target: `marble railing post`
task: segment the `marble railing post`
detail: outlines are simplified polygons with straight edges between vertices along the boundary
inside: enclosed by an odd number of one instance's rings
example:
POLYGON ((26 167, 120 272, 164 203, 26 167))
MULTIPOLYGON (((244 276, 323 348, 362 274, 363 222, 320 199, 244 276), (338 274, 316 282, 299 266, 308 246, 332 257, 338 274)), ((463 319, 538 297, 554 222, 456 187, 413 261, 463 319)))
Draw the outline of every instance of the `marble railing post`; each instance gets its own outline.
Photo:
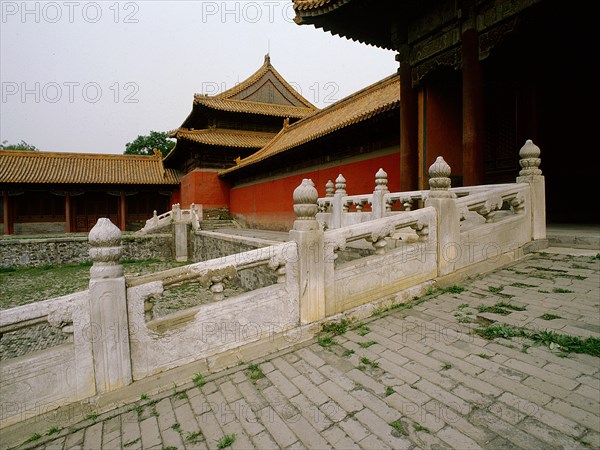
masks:
POLYGON ((318 211, 318 193, 311 179, 304 179, 300 185, 296 188, 293 194, 294 208, 297 218, 290 233, 290 239, 297 243, 298 253, 298 280, 300 297, 299 301, 300 323, 305 324, 317 321, 325 317, 325 310, 324 247, 324 233, 316 219, 316 215, 318 211))
POLYGON ((517 179, 517 183, 526 183, 530 185, 531 199, 531 208, 532 240, 546 239, 546 220, 545 197, 545 178, 539 168, 541 161, 539 157, 541 152, 539 147, 530 140, 527 140, 523 147, 519 151, 520 160, 520 164, 522 168, 517 179))
POLYGON ((384 217, 386 212, 386 204, 384 196, 389 192, 387 185, 388 183, 388 175, 381 167, 375 175, 375 189, 373 193, 372 214, 372 219, 378 219, 384 217))
POLYGON ((333 201, 333 228, 337 229, 342 227, 342 216, 344 211, 343 201, 343 197, 347 196, 346 187, 346 179, 340 173, 335 182, 335 191, 333 201))
POLYGON ((132 382, 132 377, 125 280, 122 266, 119 262, 122 254, 121 237, 121 231, 107 218, 100 218, 89 234, 90 250, 90 256, 94 263, 90 271, 89 296, 90 304, 90 320, 87 335, 92 344, 96 388, 98 393, 107 392, 126 386, 132 382))
MULTIPOLYGON (((460 221, 455 202, 452 198, 449 190, 451 183, 450 177, 451 168, 444 160, 440 155, 429 169, 429 177, 430 192, 424 206, 431 206, 436 209, 437 223, 437 252, 438 276, 442 276, 450 273, 454 271, 455 264, 459 258, 461 250, 460 245, 460 221)), ((428 258, 430 253, 425 253, 428 258)))

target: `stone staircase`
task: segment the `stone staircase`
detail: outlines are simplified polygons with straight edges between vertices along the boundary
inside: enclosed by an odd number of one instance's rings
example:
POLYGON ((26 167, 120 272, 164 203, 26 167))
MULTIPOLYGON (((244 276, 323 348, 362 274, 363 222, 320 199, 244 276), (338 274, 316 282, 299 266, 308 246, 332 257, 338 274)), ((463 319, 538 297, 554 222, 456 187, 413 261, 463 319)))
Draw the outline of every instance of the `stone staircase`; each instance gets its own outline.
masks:
POLYGON ((203 220, 200 224, 200 229, 204 231, 217 231, 221 229, 234 228, 241 228, 239 224, 235 220, 231 219, 209 219, 203 220))

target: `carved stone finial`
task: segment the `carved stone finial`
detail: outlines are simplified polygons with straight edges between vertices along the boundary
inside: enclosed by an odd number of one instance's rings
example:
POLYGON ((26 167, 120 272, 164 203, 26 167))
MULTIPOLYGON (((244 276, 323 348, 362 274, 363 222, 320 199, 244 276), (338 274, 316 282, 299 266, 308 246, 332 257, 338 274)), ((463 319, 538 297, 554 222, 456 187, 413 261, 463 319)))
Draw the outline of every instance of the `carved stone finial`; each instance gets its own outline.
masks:
POLYGON ((389 192, 387 185, 388 185, 388 175, 381 167, 377 172, 375 176, 375 191, 380 191, 389 192))
POLYGON ((339 175, 336 180, 335 185, 336 189, 335 193, 338 194, 346 195, 346 180, 341 173, 339 175))
POLYGON ((532 142, 532 140, 527 140, 523 147, 519 150, 520 162, 522 169, 519 174, 521 176, 538 175, 542 175, 542 172, 539 168, 541 161, 539 157, 541 151, 539 147, 532 142))
POLYGON ((89 254, 94 264, 90 270, 90 275, 92 279, 107 278, 115 278, 123 275, 123 268, 119 263, 123 249, 121 245, 122 234, 120 229, 116 226, 107 218, 99 218, 96 224, 89 233, 88 239, 91 247, 89 251, 89 254))
POLYGON ((429 177, 430 175, 429 183, 431 192, 430 197, 450 197, 448 190, 451 186, 451 182, 450 178, 451 170, 450 166, 446 163, 442 156, 438 156, 434 164, 429 167, 429 177))
POLYGON ((332 180, 328 180, 328 181, 326 184, 326 197, 333 197, 335 193, 335 185, 332 180))
POLYGON ((311 179, 303 179, 302 183, 294 190, 293 194, 294 206, 294 210, 299 220, 314 220, 318 211, 318 206, 317 202, 318 198, 318 193, 311 179))

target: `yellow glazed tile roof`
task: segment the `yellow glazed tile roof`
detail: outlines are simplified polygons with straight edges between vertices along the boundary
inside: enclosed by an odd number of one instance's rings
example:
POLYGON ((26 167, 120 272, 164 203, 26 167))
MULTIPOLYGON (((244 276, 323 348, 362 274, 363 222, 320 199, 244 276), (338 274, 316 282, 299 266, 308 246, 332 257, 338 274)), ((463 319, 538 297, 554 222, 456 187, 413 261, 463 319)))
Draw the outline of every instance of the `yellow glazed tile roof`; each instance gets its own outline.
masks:
POLYGON ((179 181, 178 173, 172 169, 165 169, 160 154, 152 156, 66 153, 34 151, 14 151, 0 150, 0 183, 78 184, 131 184, 178 185, 179 181))
POLYGON ((254 148, 258 149, 264 147, 277 133, 259 132, 238 130, 220 129, 187 130, 183 128, 172 132, 172 137, 179 139, 189 140, 188 141, 210 145, 240 148, 254 148))
POLYGON ((216 97, 210 97, 199 94, 195 94, 194 99, 194 104, 202 105, 212 109, 234 112, 250 113, 254 114, 296 118, 302 118, 314 113, 316 110, 315 108, 291 106, 253 101, 243 100, 238 100, 216 97))
POLYGON ((231 99, 243 91, 252 87, 271 74, 280 82, 282 86, 298 100, 302 104, 307 108, 314 110, 318 109, 307 100, 290 85, 272 65, 270 60, 270 56, 267 54, 265 56, 263 65, 253 74, 245 80, 231 88, 214 97, 222 99, 231 99))
POLYGON ((399 75, 395 74, 380 81, 310 116, 284 128, 263 148, 257 152, 243 159, 235 166, 220 173, 222 176, 242 168, 257 163, 275 155, 289 150, 310 141, 321 137, 353 124, 361 122, 391 109, 399 108, 400 100, 400 82, 399 75))
POLYGON ((348 0, 293 0, 294 6, 293 6, 296 11, 308 11, 318 9, 332 9, 343 4, 347 3, 348 0))

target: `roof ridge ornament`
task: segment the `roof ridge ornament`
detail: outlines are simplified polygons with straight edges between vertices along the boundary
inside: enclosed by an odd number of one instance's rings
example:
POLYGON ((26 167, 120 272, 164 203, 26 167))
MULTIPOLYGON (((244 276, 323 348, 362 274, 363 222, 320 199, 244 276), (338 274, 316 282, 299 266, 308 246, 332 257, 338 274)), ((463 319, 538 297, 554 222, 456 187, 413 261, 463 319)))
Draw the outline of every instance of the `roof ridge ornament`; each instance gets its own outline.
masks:
POLYGON ((270 65, 271 63, 270 59, 270 55, 268 52, 264 57, 264 64, 266 65, 270 65))

